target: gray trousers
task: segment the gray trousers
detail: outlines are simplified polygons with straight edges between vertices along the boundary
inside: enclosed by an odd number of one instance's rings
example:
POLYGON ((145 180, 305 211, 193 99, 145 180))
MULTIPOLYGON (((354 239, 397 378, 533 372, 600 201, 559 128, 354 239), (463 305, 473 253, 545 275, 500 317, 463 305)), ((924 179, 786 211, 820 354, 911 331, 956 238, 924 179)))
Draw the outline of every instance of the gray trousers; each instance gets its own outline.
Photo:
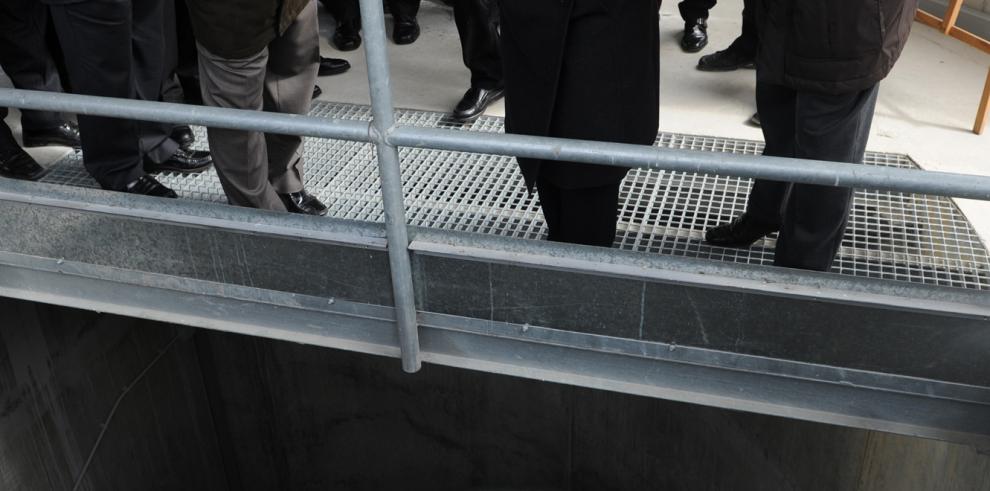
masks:
MULTIPOLYGON (((257 54, 243 59, 228 59, 212 54, 202 46, 198 46, 201 87, 204 103, 209 106, 306 115, 310 107, 313 88, 316 82, 319 59, 317 7, 311 1, 288 29, 257 54)), ((280 211, 286 209, 276 194, 297 192, 303 189, 302 138, 297 136, 224 129, 208 128, 208 138, 214 164, 229 202, 235 205, 280 211)))

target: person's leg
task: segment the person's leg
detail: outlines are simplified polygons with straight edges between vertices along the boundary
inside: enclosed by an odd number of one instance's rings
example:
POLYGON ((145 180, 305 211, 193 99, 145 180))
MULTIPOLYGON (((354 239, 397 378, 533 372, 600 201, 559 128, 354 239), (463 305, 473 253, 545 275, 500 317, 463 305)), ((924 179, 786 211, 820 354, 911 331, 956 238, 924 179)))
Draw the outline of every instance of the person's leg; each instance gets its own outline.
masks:
MULTIPOLYGON (((62 87, 56 64, 47 46, 47 35, 49 19, 48 7, 37 0, 3 0, 0 4, 0 65, 15 87, 20 89, 62 92, 62 87)), ((55 129, 67 121, 65 115, 57 112, 21 110, 21 122, 24 132, 29 133, 55 129)))
POLYGON ((493 0, 455 0, 453 7, 455 21, 461 45, 464 64, 471 72, 471 86, 483 89, 494 89, 501 88, 503 84, 502 63, 498 43, 498 18, 497 3, 493 0))
MULTIPOLYGON (((791 187, 791 183, 756 179, 749 194, 746 211, 728 223, 719 225, 706 231, 705 240, 712 245, 727 247, 747 247, 780 228, 782 209, 784 202, 791 187)), ((795 153, 795 116, 797 96, 796 92, 786 87, 758 82, 756 88, 757 104, 760 114, 764 120, 762 127, 766 144, 763 155, 781 157, 793 157, 795 153)))
POLYGON ((560 188, 547 179, 539 179, 537 183, 544 215, 549 231, 548 240, 569 243, 607 247, 612 247, 615 238, 618 213, 617 207, 621 182, 592 188, 570 189, 560 188))
POLYGON ((482 115, 488 106, 503 96, 503 79, 501 54, 499 49, 498 12, 496 0, 455 0, 453 5, 455 21, 461 44, 464 63, 471 73, 471 84, 451 114, 452 119, 462 122, 470 122, 482 115))
POLYGON ((420 29, 417 19, 417 15, 420 4, 420 0, 388 0, 393 19, 393 31, 392 36, 395 43, 401 45, 411 44, 417 40, 420 34, 420 29))
MULTIPOLYGON (((164 0, 134 0, 133 5, 133 36, 134 72, 137 96, 139 100, 162 101, 165 79, 173 74, 177 60, 174 47, 168 47, 169 42, 174 42, 175 38, 166 34, 166 21, 173 21, 170 27, 174 30, 174 18, 170 18, 166 13, 164 0)), ((148 122, 141 122, 141 147, 147 158, 156 163, 165 162, 175 154, 181 145, 170 137, 174 125, 168 123, 148 122)))
MULTIPOLYGON (((122 0, 109 1, 93 1, 51 6, 54 23, 65 57, 75 92, 80 94, 130 99, 136 96, 132 70, 131 35, 131 2, 122 0)), ((84 163, 88 171, 104 189, 124 190, 143 176, 142 157, 138 137, 138 125, 134 121, 83 115, 78 115, 84 163)))
POLYGON ((707 29, 707 21, 710 9, 716 4, 716 0, 683 0, 678 5, 683 20, 685 24, 681 45, 682 50, 691 53, 699 51, 705 47, 708 42, 707 29))
MULTIPOLYGON (((791 89, 773 84, 757 83, 756 93, 757 105, 762 121, 761 127, 765 141, 764 156, 787 157, 795 157, 795 115, 797 99, 797 93, 791 89)), ((780 224, 783 203, 790 188, 790 183, 764 180, 756 180, 750 192, 746 213, 758 223, 776 226, 780 224)))
MULTIPOLYGON (((229 202, 235 205, 281 211, 285 209, 268 179, 268 153, 264 135, 260 132, 214 128, 208 128, 207 136, 218 175, 229 202)), ((264 83, 269 57, 267 48, 250 57, 234 60, 214 55, 200 45, 198 54, 201 89, 205 105, 209 106, 250 110, 262 110, 264 102, 264 83)))
MULTIPOLYGON (((319 61, 318 43, 319 29, 315 4, 310 3, 284 33, 270 44, 267 76, 264 82, 264 110, 281 113, 305 115, 310 110, 312 89, 316 80, 319 61)), ((266 136, 268 163, 268 180, 277 192, 282 194, 295 193, 303 189, 302 137, 295 135, 268 134, 266 136)))
POLYGON ((324 6, 330 11, 336 22, 335 30, 331 40, 337 49, 341 51, 351 51, 357 49, 361 44, 360 30, 361 32, 359 4, 357 0, 321 0, 324 6))
MULTIPOLYGON (((775 256, 775 264, 780 266, 825 271, 829 269, 841 244, 851 204, 853 189, 847 188, 802 184, 794 184, 784 208, 783 220, 775 256)), ((796 109, 796 139, 795 156, 800 158, 861 164, 865 154, 879 88, 875 86, 862 92, 840 95, 830 95, 811 93, 798 93, 796 109)))

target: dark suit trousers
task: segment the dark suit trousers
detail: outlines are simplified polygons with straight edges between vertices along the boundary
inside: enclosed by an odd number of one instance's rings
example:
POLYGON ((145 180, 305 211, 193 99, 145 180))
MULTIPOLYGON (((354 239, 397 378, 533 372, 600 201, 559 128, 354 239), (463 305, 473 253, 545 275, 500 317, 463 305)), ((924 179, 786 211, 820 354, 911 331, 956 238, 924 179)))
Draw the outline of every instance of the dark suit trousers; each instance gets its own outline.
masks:
MULTIPOLYGON (((159 100, 165 56, 162 39, 162 0, 110 0, 51 5, 51 12, 73 85, 74 92, 87 95, 159 100)), ((164 125, 92 116, 78 115, 84 161, 87 170, 104 189, 121 190, 144 174, 142 166, 144 154, 159 162, 171 155, 179 145, 167 137, 164 125)))
MULTIPOLYGON (((326 8, 327 7, 337 22, 360 22, 360 12, 358 0, 320 0, 326 8)), ((408 18, 415 18, 418 13, 420 4, 420 0, 387 0, 391 12, 393 16, 408 18)))
POLYGON ((553 241, 608 247, 612 246, 615 238, 618 213, 617 206, 621 182, 592 188, 570 189, 563 188, 543 177, 537 180, 537 187, 543 212, 549 231, 548 240, 553 241))
MULTIPOLYGON (((796 91, 782 86, 757 82, 757 105, 766 142, 764 155, 853 163, 861 163, 865 154, 877 97, 878 86, 852 94, 832 95, 796 91)), ((829 269, 840 246, 848 217, 853 190, 849 188, 756 180, 750 194, 747 213, 760 222, 780 225, 775 255, 775 265, 796 268, 825 271, 829 269)))
POLYGON ((498 29, 499 15, 496 0, 455 0, 453 7, 455 20, 461 44, 464 64, 471 72, 471 86, 484 89, 497 89, 503 87, 502 61, 498 43, 498 29))
POLYGON ((683 0, 678 4, 678 8, 681 14, 682 18, 685 22, 692 22, 701 19, 708 19, 710 10, 717 4, 716 0, 683 0))
MULTIPOLYGON (((0 4, 0 65, 5 73, 9 76, 15 87, 20 89, 62 92, 62 86, 56 63, 47 44, 47 32, 49 28, 48 6, 36 0, 2 0, 0 4)), ((61 124, 66 119, 64 115, 54 112, 23 110, 20 120, 25 131, 37 131, 53 128, 61 124)))

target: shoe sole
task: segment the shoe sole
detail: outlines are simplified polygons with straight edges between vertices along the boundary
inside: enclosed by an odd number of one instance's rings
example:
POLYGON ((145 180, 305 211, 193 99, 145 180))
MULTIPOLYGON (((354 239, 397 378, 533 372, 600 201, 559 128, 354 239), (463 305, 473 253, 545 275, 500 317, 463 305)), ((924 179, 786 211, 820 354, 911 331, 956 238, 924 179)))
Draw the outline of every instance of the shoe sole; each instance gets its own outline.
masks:
POLYGON ((707 43, 697 48, 688 48, 683 45, 680 46, 683 52, 688 53, 697 53, 701 51, 706 47, 707 47, 707 43))
POLYGON ((184 169, 168 166, 145 166, 144 171, 148 174, 173 173, 186 175, 191 174, 198 174, 207 171, 213 164, 211 162, 202 166, 190 169, 186 168, 184 169))
POLYGON ((47 140, 25 139, 23 142, 23 147, 32 148, 54 146, 61 146, 76 149, 81 149, 80 143, 68 142, 61 140, 47 140))
POLYGON ((46 169, 34 175, 28 176, 7 173, 5 172, 0 172, 0 177, 11 179, 36 182, 43 178, 51 172, 51 169, 46 169))

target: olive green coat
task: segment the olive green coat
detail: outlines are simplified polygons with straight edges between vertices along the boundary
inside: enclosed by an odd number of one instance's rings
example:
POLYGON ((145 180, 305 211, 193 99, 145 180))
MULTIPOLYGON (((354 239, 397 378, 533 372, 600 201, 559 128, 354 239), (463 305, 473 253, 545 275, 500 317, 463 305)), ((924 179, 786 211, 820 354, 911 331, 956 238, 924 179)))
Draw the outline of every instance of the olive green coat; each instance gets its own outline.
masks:
POLYGON ((236 59, 246 58, 259 52, 290 26, 310 0, 186 0, 189 10, 197 42, 211 53, 225 58, 236 59))

